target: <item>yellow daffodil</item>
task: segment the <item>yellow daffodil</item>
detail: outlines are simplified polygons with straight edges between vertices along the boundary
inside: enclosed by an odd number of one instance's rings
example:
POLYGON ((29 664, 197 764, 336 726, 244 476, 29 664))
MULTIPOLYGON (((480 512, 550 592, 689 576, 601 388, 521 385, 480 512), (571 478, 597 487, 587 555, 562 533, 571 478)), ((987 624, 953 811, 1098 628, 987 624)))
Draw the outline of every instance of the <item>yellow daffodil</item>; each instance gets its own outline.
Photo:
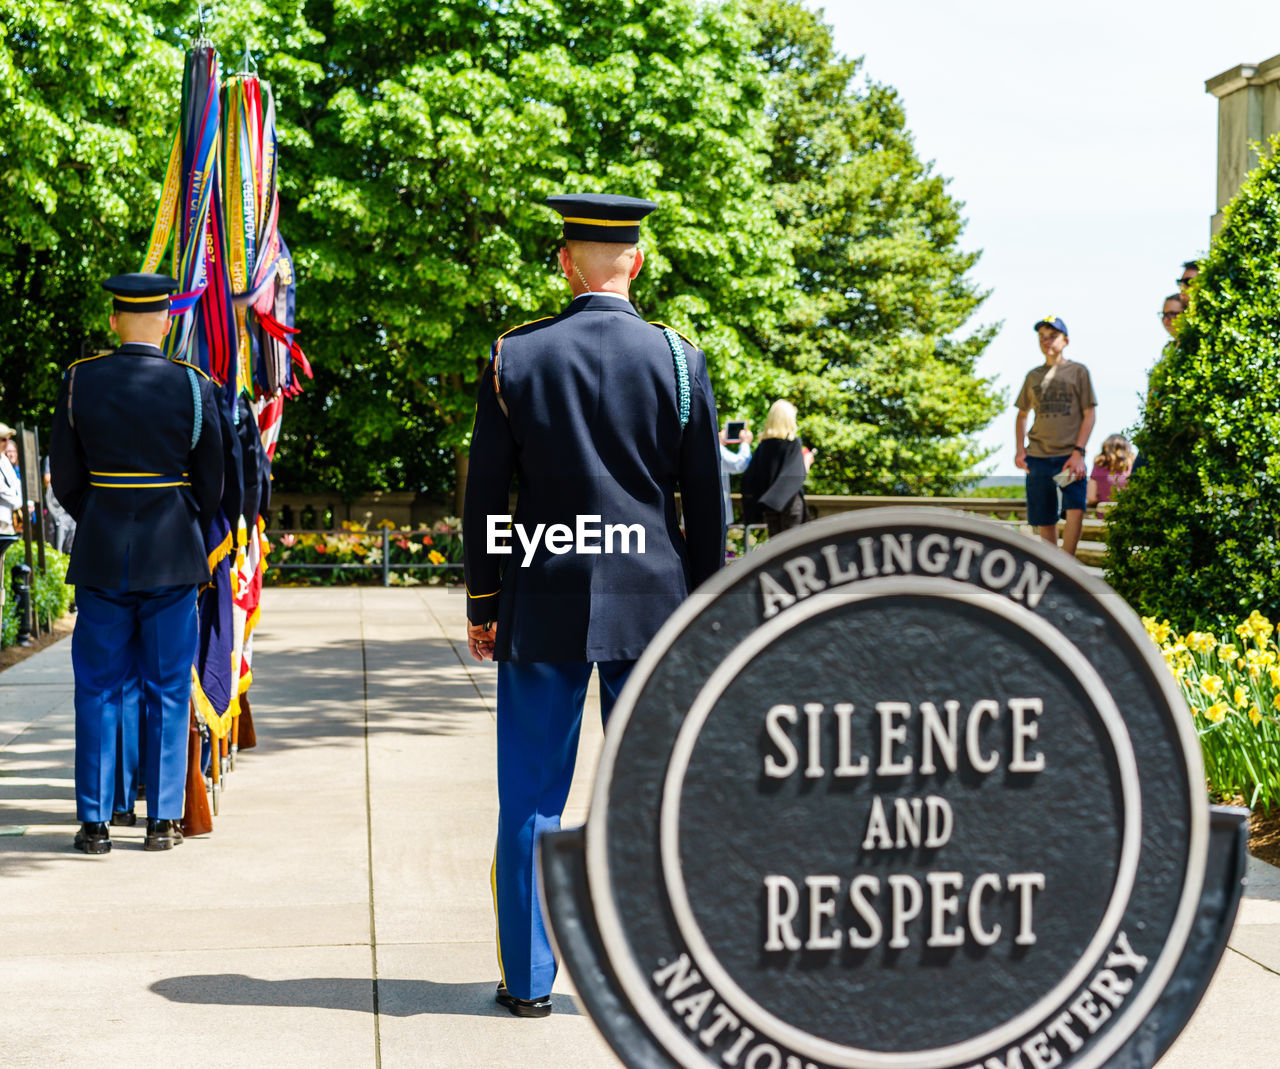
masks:
POLYGON ((445 563, 446 559, 443 554, 436 550, 431 550, 428 554, 428 558, 431 563, 435 565, 439 565, 445 563))
POLYGON ((1275 629, 1274 625, 1257 610, 1254 609, 1243 625, 1249 627, 1259 645, 1263 645, 1275 629))
POLYGON ((1224 644, 1217 647, 1217 656, 1223 663, 1230 664, 1234 663, 1238 656, 1238 652, 1235 646, 1224 644))
POLYGON ((1262 715, 1257 704, 1254 704, 1250 709, 1248 714, 1252 723, 1256 727, 1262 720, 1262 715))
POLYGON ((1275 687, 1280 688, 1280 668, 1273 667, 1268 670, 1268 674, 1271 684, 1275 687))
POLYGON ((1230 711, 1230 707, 1224 702, 1217 702, 1210 706, 1205 712, 1206 717, 1214 724, 1220 723, 1230 711))
POLYGON ((1192 631, 1185 637, 1184 642, 1187 648, 1195 652, 1204 653, 1215 647, 1217 643, 1216 637, 1207 633, 1192 631))
POLYGON ((1217 697, 1222 690, 1224 684, 1222 678, 1216 675, 1205 675, 1200 680, 1200 687, 1203 693, 1211 697, 1217 697))
POLYGON ((1243 707, 1249 692, 1246 687, 1242 685, 1238 685, 1234 688, 1233 699, 1236 706, 1243 707))

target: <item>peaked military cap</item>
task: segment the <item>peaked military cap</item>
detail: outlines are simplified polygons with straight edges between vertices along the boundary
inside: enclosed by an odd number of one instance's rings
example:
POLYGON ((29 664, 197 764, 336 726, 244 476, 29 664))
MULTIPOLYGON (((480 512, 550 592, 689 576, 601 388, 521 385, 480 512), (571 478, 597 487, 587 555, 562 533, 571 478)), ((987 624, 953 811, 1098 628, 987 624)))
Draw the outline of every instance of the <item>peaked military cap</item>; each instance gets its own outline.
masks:
POLYGON ((640 221, 659 206, 655 203, 644 199, 612 194, 579 194, 547 197, 546 203, 563 217, 563 236, 566 241, 574 240, 634 244, 639 241, 640 221))
POLYGON ((113 310, 117 313, 143 313, 170 310, 170 294, 180 286, 175 279, 165 275, 146 273, 126 273, 110 277, 101 283, 102 287, 113 295, 114 301, 113 310))

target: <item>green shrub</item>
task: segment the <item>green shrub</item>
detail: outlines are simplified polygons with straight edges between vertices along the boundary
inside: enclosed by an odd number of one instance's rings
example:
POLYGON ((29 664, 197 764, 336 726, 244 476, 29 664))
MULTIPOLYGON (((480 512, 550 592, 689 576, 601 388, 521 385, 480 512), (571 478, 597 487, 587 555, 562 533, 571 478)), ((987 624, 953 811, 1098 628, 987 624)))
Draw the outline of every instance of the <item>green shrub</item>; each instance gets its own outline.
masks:
POLYGON ((1111 584, 1140 614, 1177 619, 1201 628, 1214 628, 1255 608, 1274 619, 1280 612, 1280 425, 1280 211, 1280 139, 1271 142, 1272 153, 1249 176, 1225 213, 1225 220, 1191 288, 1189 309, 1178 321, 1178 335, 1151 374, 1142 425, 1134 439, 1147 463, 1136 471, 1108 515, 1111 584))
POLYGON ((1025 484, 1020 483, 1016 485, 977 486, 967 489, 959 495, 963 497, 978 498, 1020 500, 1025 499, 1025 484))
MULTIPOLYGON (((69 610, 74 590, 64 582, 70 558, 46 545, 46 571, 42 573, 37 565, 32 576, 32 598, 33 612, 38 618, 41 629, 46 630, 69 610)), ((3 562, 3 576, 6 588, 2 627, 0 627, 0 646, 11 645, 16 639, 19 623, 16 597, 13 592, 11 568, 24 560, 24 545, 19 541, 8 549, 3 562)))

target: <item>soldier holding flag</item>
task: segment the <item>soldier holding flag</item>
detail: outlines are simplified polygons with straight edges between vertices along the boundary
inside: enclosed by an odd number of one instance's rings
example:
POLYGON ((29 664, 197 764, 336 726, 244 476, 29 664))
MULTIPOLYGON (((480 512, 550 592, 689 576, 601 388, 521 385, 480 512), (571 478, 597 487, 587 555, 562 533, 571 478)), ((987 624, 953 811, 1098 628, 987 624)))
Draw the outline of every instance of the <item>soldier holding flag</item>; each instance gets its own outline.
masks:
POLYGON ((90 854, 108 853, 119 723, 140 688, 147 713, 145 770, 148 816, 145 849, 166 851, 181 842, 191 671, 196 648, 196 592, 211 576, 202 533, 216 511, 223 480, 222 444, 215 385, 195 367, 165 357, 160 346, 170 327, 170 295, 178 286, 174 279, 156 274, 125 274, 102 283, 115 299, 110 324, 122 343, 112 354, 74 362, 66 373, 55 413, 50 455, 53 490, 79 526, 66 582, 77 586, 78 616, 71 647, 75 678, 77 849, 90 854))

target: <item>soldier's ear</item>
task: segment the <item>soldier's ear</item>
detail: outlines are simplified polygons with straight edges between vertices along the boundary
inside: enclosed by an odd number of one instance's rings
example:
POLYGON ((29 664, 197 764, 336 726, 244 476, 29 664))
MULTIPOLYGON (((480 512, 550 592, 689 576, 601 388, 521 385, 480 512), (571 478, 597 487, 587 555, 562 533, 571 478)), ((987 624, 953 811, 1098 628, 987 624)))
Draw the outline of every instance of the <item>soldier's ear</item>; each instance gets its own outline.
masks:
POLYGON ((572 258, 566 246, 562 246, 558 252, 558 260, 565 278, 568 279, 573 279, 573 263, 572 258))
POLYGON ((112 332, 118 334, 117 316, 114 312, 109 317, 109 326, 112 332))
POLYGON ((173 321, 172 317, 167 315, 167 312, 162 335, 162 337, 167 336, 172 326, 173 321))
POLYGON ((635 252, 635 258, 629 276, 633 281, 638 275, 643 265, 644 257, 641 247, 637 246, 635 252))

